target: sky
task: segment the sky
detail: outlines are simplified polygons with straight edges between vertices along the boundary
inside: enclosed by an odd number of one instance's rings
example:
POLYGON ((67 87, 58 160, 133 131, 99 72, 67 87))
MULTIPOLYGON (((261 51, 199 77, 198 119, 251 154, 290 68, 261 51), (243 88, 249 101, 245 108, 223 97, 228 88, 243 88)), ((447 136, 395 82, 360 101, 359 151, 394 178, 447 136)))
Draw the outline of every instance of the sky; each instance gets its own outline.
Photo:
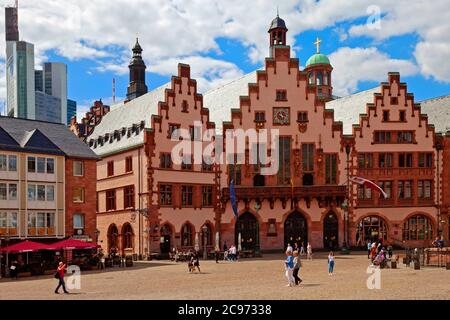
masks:
MULTIPOLYGON (((202 93, 231 81, 263 66, 269 50, 268 29, 278 10, 289 29, 287 43, 293 48, 292 56, 299 58, 302 67, 316 50, 314 43, 317 36, 321 39, 321 52, 328 56, 334 68, 332 78, 335 95, 343 96, 374 87, 387 79, 387 72, 400 72, 402 81, 407 83, 409 92, 414 93, 416 101, 450 94, 450 0, 421 1, 417 0, 256 0, 250 1, 229 0, 19 0, 19 19, 20 39, 35 44, 37 70, 45 61, 64 62, 68 65, 68 97, 78 102, 78 120, 95 100, 101 99, 110 104, 112 97, 112 78, 116 79, 116 100, 125 97, 128 83, 128 64, 131 57, 131 50, 137 36, 144 50, 143 54, 147 67, 147 84, 150 90, 161 86, 177 73, 178 62, 191 64, 191 76, 198 81, 198 89, 202 93)), ((3 107, 6 96, 4 17, 2 12, 0 19, 0 111, 3 107)), ((1 8, 14 4, 14 0, 0 0, 1 8)))

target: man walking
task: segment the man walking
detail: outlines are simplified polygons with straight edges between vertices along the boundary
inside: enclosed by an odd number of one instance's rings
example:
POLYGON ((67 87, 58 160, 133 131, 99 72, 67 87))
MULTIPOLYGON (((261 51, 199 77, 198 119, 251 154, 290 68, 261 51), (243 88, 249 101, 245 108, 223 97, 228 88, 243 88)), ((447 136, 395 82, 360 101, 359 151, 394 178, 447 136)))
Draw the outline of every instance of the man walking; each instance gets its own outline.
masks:
POLYGON ((69 293, 66 289, 64 279, 66 269, 66 265, 62 262, 59 262, 59 264, 57 270, 55 274, 55 278, 56 278, 59 280, 57 288, 55 290, 55 294, 59 294, 59 288, 62 286, 64 293, 68 294, 69 293))

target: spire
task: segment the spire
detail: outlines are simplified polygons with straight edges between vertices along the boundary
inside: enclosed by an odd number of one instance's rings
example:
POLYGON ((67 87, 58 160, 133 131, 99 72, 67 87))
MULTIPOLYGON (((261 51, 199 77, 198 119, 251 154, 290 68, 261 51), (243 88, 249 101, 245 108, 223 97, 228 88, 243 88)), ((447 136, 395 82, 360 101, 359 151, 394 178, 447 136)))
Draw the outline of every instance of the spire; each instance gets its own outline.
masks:
POLYGON ((148 89, 145 82, 145 74, 146 66, 144 61, 142 58, 142 54, 143 50, 139 42, 138 36, 136 36, 136 43, 132 49, 133 55, 129 65, 130 75, 130 82, 128 87, 127 96, 127 100, 132 100, 147 93, 148 89))
POLYGON ((320 52, 320 43, 323 41, 318 38, 320 37, 317 37, 316 40, 317 41, 313 43, 316 45, 316 53, 319 54, 320 52))

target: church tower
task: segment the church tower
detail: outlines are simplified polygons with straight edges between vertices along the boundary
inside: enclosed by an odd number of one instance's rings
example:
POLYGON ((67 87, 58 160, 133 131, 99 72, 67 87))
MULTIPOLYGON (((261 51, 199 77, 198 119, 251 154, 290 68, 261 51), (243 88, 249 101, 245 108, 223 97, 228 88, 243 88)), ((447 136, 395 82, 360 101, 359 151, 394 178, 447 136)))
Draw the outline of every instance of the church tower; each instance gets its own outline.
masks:
POLYGON ((320 52, 320 43, 323 41, 317 38, 315 43, 316 47, 316 53, 307 60, 305 70, 304 70, 308 75, 308 85, 315 88, 317 97, 321 98, 327 102, 333 100, 332 89, 331 75, 333 68, 327 56, 321 53, 320 52))
POLYGON ((131 60, 129 65, 130 75, 130 81, 127 92, 127 100, 129 101, 139 97, 147 93, 148 89, 146 85, 145 76, 146 66, 142 58, 142 49, 139 43, 138 39, 136 39, 136 43, 133 49, 133 56, 131 60))
POLYGON ((268 32, 270 35, 270 57, 274 57, 273 56, 274 47, 279 46, 286 46, 286 35, 288 30, 286 26, 285 21, 279 17, 278 13, 277 12, 277 16, 272 22, 270 28, 268 32))

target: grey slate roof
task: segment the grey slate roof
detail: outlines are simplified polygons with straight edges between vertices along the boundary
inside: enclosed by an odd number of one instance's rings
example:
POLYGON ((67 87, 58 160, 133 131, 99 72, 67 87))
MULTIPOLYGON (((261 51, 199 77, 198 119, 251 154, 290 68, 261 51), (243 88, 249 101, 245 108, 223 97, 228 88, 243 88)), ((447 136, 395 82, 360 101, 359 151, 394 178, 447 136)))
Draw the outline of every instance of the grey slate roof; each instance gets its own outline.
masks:
POLYGON ((330 109, 334 110, 334 120, 343 122, 343 133, 346 135, 352 135, 352 128, 353 124, 359 124, 359 118, 360 114, 365 114, 367 110, 366 107, 367 103, 373 103, 374 99, 374 93, 380 92, 380 87, 376 87, 371 89, 363 91, 331 101, 326 103, 326 109, 330 109))
POLYGON ((61 124, 39 121, 0 116, 0 127, 4 130, 3 135, 3 139, 0 135, 0 149, 5 149, 26 152, 38 152, 64 155, 71 157, 90 159, 96 159, 98 158, 87 145, 77 138, 65 125, 61 124), (4 136, 5 131, 17 144, 11 143, 11 140, 4 136))
POLYGON ((164 101, 165 95, 165 89, 172 87, 170 82, 148 93, 126 103, 124 101, 112 106, 110 112, 105 115, 100 123, 89 137, 87 142, 94 152, 100 156, 104 156, 132 148, 144 144, 144 128, 151 128, 151 116, 157 114, 159 101, 164 101), (139 129, 133 130, 133 125, 139 129))
POLYGON ((428 114, 428 123, 435 125, 435 133, 445 133, 450 131, 450 95, 446 95, 448 96, 444 96, 426 100, 420 102, 421 106, 421 114, 428 114))
POLYGON ((210 121, 216 123, 216 130, 218 133, 222 133, 223 122, 231 121, 231 109, 240 107, 240 96, 248 96, 248 83, 256 83, 257 75, 257 70, 244 76, 222 86, 211 90, 207 92, 203 95, 203 101, 204 107, 209 109, 210 113, 210 121))

